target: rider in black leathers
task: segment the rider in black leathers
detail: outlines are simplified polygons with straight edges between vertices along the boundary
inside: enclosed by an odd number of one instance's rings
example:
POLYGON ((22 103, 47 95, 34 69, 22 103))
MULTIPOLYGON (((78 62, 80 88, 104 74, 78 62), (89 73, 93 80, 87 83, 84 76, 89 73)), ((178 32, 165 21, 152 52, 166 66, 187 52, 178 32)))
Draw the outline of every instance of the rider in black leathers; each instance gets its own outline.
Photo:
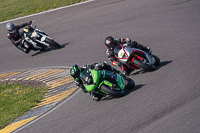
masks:
MULTIPOLYGON (((104 61, 105 62, 96 63, 89 65, 85 65, 81 66, 81 67, 76 64, 75 64, 71 67, 69 71, 71 76, 74 78, 74 81, 76 85, 80 88, 81 88, 84 93, 89 93, 84 86, 82 82, 79 77, 81 72, 82 72, 87 69, 92 68, 90 69, 100 70, 104 70, 113 71, 117 73, 121 74, 120 72, 112 67, 106 62, 104 61)), ((91 92, 92 97, 94 101, 98 101, 102 99, 101 98, 104 96, 102 95, 91 92)))
POLYGON ((118 66, 120 67, 123 74, 128 75, 133 71, 133 70, 129 68, 125 65, 121 64, 123 63, 118 62, 117 58, 115 58, 114 54, 114 50, 116 46, 121 44, 127 46, 140 49, 143 50, 148 53, 150 52, 150 48, 142 45, 138 43, 135 41, 131 41, 131 39, 129 38, 118 38, 114 39, 112 36, 108 36, 108 38, 107 36, 105 40, 106 54, 107 56, 114 66, 118 66))
MULTIPOLYGON (((29 53, 31 49, 29 49, 25 47, 24 48, 24 44, 22 44, 23 31, 21 32, 19 32, 20 29, 24 27, 32 24, 32 21, 27 21, 29 22, 18 25, 15 26, 14 24, 9 22, 9 23, 6 24, 6 28, 8 31, 7 36, 16 47, 25 53, 29 53)), ((26 43, 25 41, 24 43, 26 43)))

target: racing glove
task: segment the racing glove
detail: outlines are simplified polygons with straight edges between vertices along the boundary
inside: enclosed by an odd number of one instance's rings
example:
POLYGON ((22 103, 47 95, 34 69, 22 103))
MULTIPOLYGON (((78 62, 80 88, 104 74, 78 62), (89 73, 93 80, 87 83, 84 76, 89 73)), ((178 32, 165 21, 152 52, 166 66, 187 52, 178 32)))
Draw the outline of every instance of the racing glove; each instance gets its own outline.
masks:
POLYGON ((32 20, 28 21, 28 24, 31 25, 32 24, 32 20))

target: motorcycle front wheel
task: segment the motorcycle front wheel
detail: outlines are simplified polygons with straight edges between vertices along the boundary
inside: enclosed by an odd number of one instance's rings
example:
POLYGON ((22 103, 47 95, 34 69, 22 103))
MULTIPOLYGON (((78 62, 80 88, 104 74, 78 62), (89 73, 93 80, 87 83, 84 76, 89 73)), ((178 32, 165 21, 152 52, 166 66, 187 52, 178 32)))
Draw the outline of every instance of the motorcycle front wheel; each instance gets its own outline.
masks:
POLYGON ((148 71, 152 71, 156 70, 155 66, 147 64, 136 58, 133 60, 133 64, 134 64, 140 67, 144 70, 148 71))
POLYGON ((101 90, 102 90, 110 95, 114 97, 121 97, 125 95, 125 92, 123 91, 119 91, 110 89, 109 87, 103 84, 102 86, 101 84, 101 90))
POLYGON ((56 42, 55 41, 48 38, 46 38, 45 42, 49 44, 51 46, 57 49, 61 48, 61 46, 56 42))
POLYGON ((154 65, 157 66, 160 64, 160 60, 157 56, 152 54, 152 58, 156 59, 155 60, 155 61, 154 65))
POLYGON ((135 82, 130 78, 126 77, 125 80, 125 85, 127 90, 129 90, 134 89, 135 85, 135 82))

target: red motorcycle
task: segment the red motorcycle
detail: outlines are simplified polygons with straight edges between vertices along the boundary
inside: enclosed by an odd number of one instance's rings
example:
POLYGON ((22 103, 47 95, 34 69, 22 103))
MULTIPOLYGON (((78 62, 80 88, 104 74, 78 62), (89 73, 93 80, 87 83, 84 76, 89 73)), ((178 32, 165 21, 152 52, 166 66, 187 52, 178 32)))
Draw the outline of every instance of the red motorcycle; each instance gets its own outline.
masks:
POLYGON ((160 64, 160 60, 157 56, 139 49, 130 47, 124 47, 124 45, 120 44, 114 50, 114 54, 118 61, 132 69, 142 69, 146 71, 152 71, 156 69, 155 65, 156 66, 160 64))

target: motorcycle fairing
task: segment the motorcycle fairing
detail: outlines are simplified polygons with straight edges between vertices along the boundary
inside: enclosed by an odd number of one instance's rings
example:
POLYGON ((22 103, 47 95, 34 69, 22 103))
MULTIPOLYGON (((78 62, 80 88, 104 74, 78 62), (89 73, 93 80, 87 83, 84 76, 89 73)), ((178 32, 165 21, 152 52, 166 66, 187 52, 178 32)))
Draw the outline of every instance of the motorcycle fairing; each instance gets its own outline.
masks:
POLYGON ((117 83, 118 87, 122 90, 124 90, 125 86, 123 77, 118 74, 111 72, 112 71, 102 70, 98 71, 98 70, 87 69, 83 71, 80 75, 80 79, 82 80, 83 84, 88 92, 95 91, 98 85, 99 89, 103 83, 104 84, 111 87, 111 88, 113 87, 113 83, 111 82, 115 82, 111 80, 115 80, 117 83), (101 78, 101 82, 100 80, 101 78), (110 80, 112 81, 109 81, 110 80))
MULTIPOLYGON (((142 60, 144 59, 136 54, 140 54, 145 55, 145 56, 147 59, 149 64, 152 64, 152 60, 150 55, 147 53, 139 49, 135 48, 128 47, 124 47, 124 46, 120 44, 120 45, 117 46, 114 50, 114 54, 117 59, 122 63, 125 64, 129 64, 128 60, 129 62, 130 60, 129 60, 132 56, 133 58, 132 57, 131 61, 132 63, 134 59, 137 58, 141 60, 142 60)), ((139 66, 134 67, 133 65, 134 68, 133 69, 139 68, 137 67, 139 66)))
POLYGON ((105 77, 104 75, 105 80, 101 83, 105 83, 104 84, 109 86, 112 87, 112 83, 117 82, 117 85, 121 88, 119 89, 124 90, 125 86, 124 84, 124 80, 122 76, 116 73, 114 73, 110 71, 104 70, 105 75, 104 73, 105 77), (105 82, 106 81, 108 82, 105 82))
POLYGON ((94 91, 97 86, 99 82, 99 79, 101 78, 99 78, 101 75, 99 71, 88 69, 84 70, 80 75, 80 79, 82 80, 83 84, 88 92, 93 91, 94 91), (92 81, 89 81, 90 80, 92 81))
POLYGON ((38 42, 39 43, 42 44, 48 47, 51 46, 45 42, 46 38, 51 39, 51 40, 53 39, 49 37, 39 32, 41 31, 35 28, 34 29, 31 27, 27 27, 29 28, 25 28, 23 29, 24 33, 24 37, 25 37, 23 41, 25 40, 31 44, 34 45, 32 46, 38 49, 43 49, 39 46, 36 46, 38 42), (32 38, 36 38, 33 42, 32 38), (41 38, 38 37, 42 36, 41 37, 41 38))
POLYGON ((131 53, 132 53, 133 49, 134 48, 126 47, 124 48, 121 44, 117 46, 114 50, 114 54, 117 59, 121 62, 125 64, 126 64, 126 63, 129 58, 131 53))

